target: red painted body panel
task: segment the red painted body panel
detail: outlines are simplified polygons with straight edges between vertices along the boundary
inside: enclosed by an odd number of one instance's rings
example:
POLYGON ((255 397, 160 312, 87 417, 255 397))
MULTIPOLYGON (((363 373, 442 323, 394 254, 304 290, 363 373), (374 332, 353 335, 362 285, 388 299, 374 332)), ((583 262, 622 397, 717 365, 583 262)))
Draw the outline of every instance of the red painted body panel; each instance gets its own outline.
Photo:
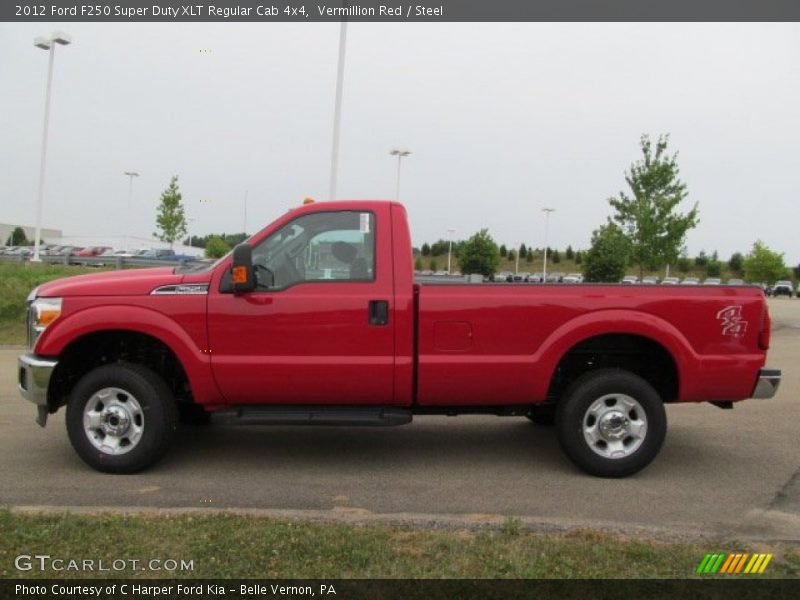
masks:
POLYGON ((757 349, 758 328, 764 308, 763 294, 756 288, 633 286, 484 284, 480 285, 422 285, 419 294, 419 342, 418 401, 421 405, 528 403, 544 401, 555 366, 573 345, 600 334, 621 333, 640 335, 659 343, 672 355, 680 373, 679 400, 727 400, 747 398, 752 391, 758 370, 764 364, 765 354, 757 349), (436 337, 443 324, 470 324, 470 347, 449 350, 436 337), (723 336, 718 311, 730 305, 742 306, 742 317, 749 325, 742 337, 723 336))
POLYGON ((758 348, 759 329, 766 310, 763 295, 757 288, 721 287, 486 284, 414 286, 411 244, 405 209, 395 202, 321 202, 292 210, 249 240, 253 246, 293 219, 313 211, 371 211, 375 217, 375 280, 371 282, 306 282, 278 291, 237 294, 219 292, 221 279, 230 266, 230 256, 210 270, 181 275, 168 268, 110 272, 63 279, 42 285, 38 295, 64 297, 62 314, 41 336, 35 351, 43 356, 57 356, 72 342, 85 334, 105 330, 131 330, 154 336, 172 348, 183 365, 197 401, 212 408, 245 403, 316 404, 368 404, 406 406, 485 406, 535 403, 544 400, 557 363, 575 344, 600 334, 625 333, 647 337, 665 347, 679 370, 679 401, 737 400, 749 397, 766 353, 758 348), (150 295, 156 287, 180 283, 209 283, 208 295, 150 295), (369 325, 368 302, 381 299, 389 303, 389 324, 384 326, 369 325), (732 310, 737 336, 726 330, 725 307, 732 310))

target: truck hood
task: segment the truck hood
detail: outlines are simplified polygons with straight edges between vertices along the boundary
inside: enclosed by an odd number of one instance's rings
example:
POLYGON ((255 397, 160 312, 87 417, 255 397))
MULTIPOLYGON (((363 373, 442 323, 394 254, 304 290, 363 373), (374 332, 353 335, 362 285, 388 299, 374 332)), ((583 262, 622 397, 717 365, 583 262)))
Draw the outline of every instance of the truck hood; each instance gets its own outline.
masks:
POLYGON ((43 297, 98 296, 124 296, 149 294, 155 288, 161 286, 181 283, 185 276, 181 274, 174 274, 174 267, 159 267, 155 268, 120 270, 74 276, 58 279, 42 284, 37 291, 37 296, 43 297))

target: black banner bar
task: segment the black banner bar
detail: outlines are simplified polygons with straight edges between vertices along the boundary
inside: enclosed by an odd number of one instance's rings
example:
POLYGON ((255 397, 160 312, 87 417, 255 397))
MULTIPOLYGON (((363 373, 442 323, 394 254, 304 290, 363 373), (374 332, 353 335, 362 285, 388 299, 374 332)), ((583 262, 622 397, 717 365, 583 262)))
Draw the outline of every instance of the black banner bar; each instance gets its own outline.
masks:
POLYGON ((0 599, 56 600, 98 598, 105 600, 196 600, 214 598, 253 600, 295 600, 307 598, 345 600, 399 599, 452 600, 518 598, 557 598, 565 600, 579 600, 609 598, 645 598, 649 600, 687 598, 699 599, 714 598, 733 600, 738 598, 780 600, 797 598, 798 580, 780 580, 738 577, 718 577, 705 579, 679 580, 455 580, 451 579, 389 580, 164 580, 138 579, 0 580, 0 599))
POLYGON ((800 1, 796 0, 384 0, 380 2, 369 0, 221 0, 215 3, 187 0, 1 0, 0 5, 0 22, 336 22, 344 20, 355 22, 657 22, 753 22, 800 21, 800 1))

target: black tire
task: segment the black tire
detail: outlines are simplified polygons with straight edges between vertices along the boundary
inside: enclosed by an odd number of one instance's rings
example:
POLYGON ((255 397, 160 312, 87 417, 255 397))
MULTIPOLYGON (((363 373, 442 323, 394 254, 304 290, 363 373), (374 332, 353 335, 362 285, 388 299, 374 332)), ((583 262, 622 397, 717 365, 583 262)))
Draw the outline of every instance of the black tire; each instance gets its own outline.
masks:
POLYGON ((176 406, 171 391, 161 377, 152 370, 138 364, 118 363, 95 368, 81 378, 72 391, 67 405, 66 424, 70 442, 83 461, 98 471, 121 474, 138 472, 157 462, 166 452, 174 436, 178 418, 176 406), (117 453, 108 448, 104 450, 97 445, 107 441, 120 447, 117 453), (86 420, 90 412, 103 424, 93 428, 86 420), (106 435, 102 427, 119 426, 118 435, 106 435), (109 392, 113 387, 120 392, 109 392), (88 407, 90 400, 95 406, 88 407))
POLYGON ((528 419, 538 426, 549 427, 555 425, 556 411, 556 406, 552 404, 545 404, 532 407, 530 412, 526 416, 528 419))
POLYGON ((566 455, 580 468, 591 475, 602 477, 623 477, 634 474, 648 465, 658 454, 666 435, 667 421, 663 401, 657 392, 647 381, 632 373, 621 369, 603 369, 586 373, 571 384, 557 405, 556 423, 559 442, 566 455), (599 439, 593 444, 586 437, 584 430, 594 432, 599 439), (615 451, 621 455, 614 457, 603 455, 615 451), (640 408, 645 414, 639 414, 640 408))

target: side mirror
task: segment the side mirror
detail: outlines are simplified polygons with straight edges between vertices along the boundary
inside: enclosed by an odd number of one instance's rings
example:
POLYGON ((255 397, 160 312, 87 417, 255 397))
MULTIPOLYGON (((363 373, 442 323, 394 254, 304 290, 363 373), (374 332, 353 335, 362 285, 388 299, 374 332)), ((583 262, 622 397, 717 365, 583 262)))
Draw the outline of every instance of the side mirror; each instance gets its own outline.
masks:
POLYGON ((252 249, 247 243, 241 243, 234 247, 232 255, 231 278, 234 293, 241 293, 250 292, 255 289, 255 279, 252 261, 252 249))

